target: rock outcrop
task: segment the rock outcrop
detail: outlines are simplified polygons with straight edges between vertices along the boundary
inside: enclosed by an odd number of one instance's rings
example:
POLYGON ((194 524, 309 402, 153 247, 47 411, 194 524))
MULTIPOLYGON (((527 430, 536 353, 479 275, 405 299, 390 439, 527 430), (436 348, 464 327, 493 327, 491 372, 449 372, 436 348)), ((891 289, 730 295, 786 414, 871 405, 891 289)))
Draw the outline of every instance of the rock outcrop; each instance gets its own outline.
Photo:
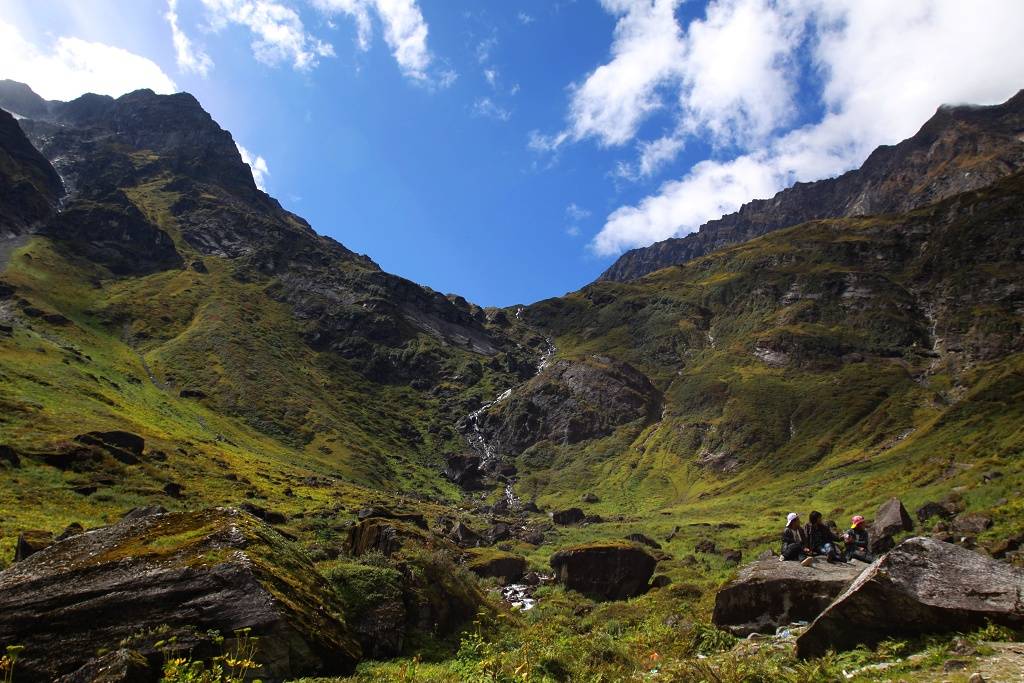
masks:
POLYGON ((377 517, 369 517, 364 519, 350 529, 348 540, 348 549, 351 555, 358 557, 370 552, 378 552, 388 557, 399 551, 409 541, 425 544, 433 540, 440 541, 415 525, 400 520, 377 517))
POLYGON ((747 565, 740 570, 738 576, 717 593, 712 619, 714 624, 739 636, 745 636, 751 633, 774 633, 777 627, 797 621, 810 621, 819 615, 845 588, 851 584, 867 565, 856 561, 846 564, 832 564, 821 561, 810 567, 803 567, 797 562, 779 561, 777 555, 747 565))
POLYGON ((802 658, 820 656, 828 649, 843 650, 862 644, 872 645, 888 637, 908 637, 931 633, 964 632, 983 626, 989 621, 1015 628, 1024 627, 1024 572, 966 549, 929 538, 915 537, 902 543, 868 568, 830 605, 823 611, 797 640, 797 654, 802 658))
POLYGON ((612 542, 578 545, 560 550, 551 557, 550 564, 556 575, 556 579, 566 587, 597 600, 621 600, 642 594, 648 589, 657 561, 651 554, 636 545, 612 542))
POLYGON ((653 419, 659 412, 661 396, 648 378, 630 365, 605 356, 594 355, 580 360, 558 360, 551 363, 509 397, 480 415, 476 423, 493 450, 501 455, 517 455, 532 445, 545 440, 559 444, 572 444, 612 433, 618 426, 641 419, 653 419))
POLYGON ((229 636, 237 629, 250 628, 260 639, 256 658, 261 667, 257 673, 265 682, 305 675, 340 674, 351 670, 361 655, 332 588, 307 559, 266 524, 238 510, 219 508, 200 512, 158 514, 129 520, 67 538, 0 573, 0 642, 18 643, 26 647, 18 664, 18 681, 52 681, 82 668, 100 651, 128 640, 143 656, 158 663, 163 657, 154 640, 177 636, 177 644, 201 658, 219 654, 205 634, 210 629, 229 636))
POLYGON ((0 110, 0 238, 25 233, 51 217, 63 192, 62 182, 50 163, 37 151, 26 137, 14 117, 6 111, 0 110))

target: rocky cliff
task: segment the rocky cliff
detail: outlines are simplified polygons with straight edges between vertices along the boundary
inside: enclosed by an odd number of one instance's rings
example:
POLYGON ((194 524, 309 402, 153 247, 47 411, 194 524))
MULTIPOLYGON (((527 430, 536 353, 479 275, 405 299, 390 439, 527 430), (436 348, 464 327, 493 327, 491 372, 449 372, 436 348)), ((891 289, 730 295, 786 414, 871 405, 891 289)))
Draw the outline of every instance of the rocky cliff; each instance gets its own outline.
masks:
POLYGON ((1024 166, 1024 90, 1005 103, 989 107, 965 106, 942 107, 914 136, 896 145, 877 148, 859 168, 832 179, 796 184, 768 199, 757 199, 743 205, 739 211, 705 223, 697 232, 626 252, 600 276, 599 280, 628 281, 669 266, 683 263, 730 245, 740 243, 771 231, 820 218, 862 216, 906 212, 966 191, 984 187, 1024 166))

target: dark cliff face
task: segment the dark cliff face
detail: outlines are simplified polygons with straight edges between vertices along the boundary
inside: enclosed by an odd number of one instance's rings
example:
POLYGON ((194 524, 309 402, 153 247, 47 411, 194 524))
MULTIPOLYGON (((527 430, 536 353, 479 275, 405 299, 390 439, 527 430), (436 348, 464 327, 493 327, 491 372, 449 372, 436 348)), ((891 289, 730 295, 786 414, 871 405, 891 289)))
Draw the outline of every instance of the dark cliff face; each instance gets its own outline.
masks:
POLYGON ((987 107, 942 107, 914 136, 894 146, 876 148, 860 168, 832 179, 794 185, 769 199, 751 201, 732 214, 705 223, 697 232, 681 238, 672 238, 624 253, 598 280, 629 281, 668 266, 679 264, 771 231, 815 219, 899 213, 922 207, 959 193, 983 187, 1024 167, 1024 90, 1003 104, 987 107))
POLYGON ((512 395, 480 416, 479 428, 498 455, 518 455, 531 446, 543 441, 559 444, 573 444, 610 434, 619 426, 633 421, 655 419, 660 409, 660 394, 647 377, 630 365, 605 356, 594 355, 577 361, 565 360, 554 361, 512 395))
POLYGON ((0 110, 0 236, 18 234, 29 231, 52 215, 63 192, 63 186, 60 178, 50 164, 33 146, 23 133, 15 118, 6 111, 0 110))

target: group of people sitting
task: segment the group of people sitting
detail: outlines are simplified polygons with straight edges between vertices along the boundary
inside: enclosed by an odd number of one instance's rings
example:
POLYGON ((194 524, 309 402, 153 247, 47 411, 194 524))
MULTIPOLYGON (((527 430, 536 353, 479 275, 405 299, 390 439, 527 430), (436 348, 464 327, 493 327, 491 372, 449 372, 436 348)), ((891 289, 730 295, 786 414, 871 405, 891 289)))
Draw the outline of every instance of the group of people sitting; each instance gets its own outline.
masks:
POLYGON ((786 526, 782 534, 782 544, 780 560, 799 561, 805 566, 812 564, 815 557, 823 557, 829 562, 848 562, 853 559, 868 563, 874 562, 874 558, 870 551, 870 542, 863 515, 852 516, 850 529, 840 535, 834 522, 825 523, 820 512, 812 510, 807 525, 801 525, 799 515, 794 512, 788 513, 786 526), (842 551, 838 545, 843 544, 842 551))

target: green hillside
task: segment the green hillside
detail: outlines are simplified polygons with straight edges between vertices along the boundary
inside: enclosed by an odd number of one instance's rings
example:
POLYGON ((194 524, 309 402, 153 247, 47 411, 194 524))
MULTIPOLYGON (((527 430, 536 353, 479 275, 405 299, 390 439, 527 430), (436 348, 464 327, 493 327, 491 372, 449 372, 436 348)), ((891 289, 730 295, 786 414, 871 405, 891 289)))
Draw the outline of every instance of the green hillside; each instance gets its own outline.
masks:
MULTIPOLYGON (((708 623, 716 589, 743 563, 776 546, 786 512, 818 509, 839 523, 896 496, 912 511, 929 501, 947 501, 992 521, 969 542, 983 551, 1024 532, 1024 296, 1024 172, 907 213, 803 222, 628 282, 600 281, 566 296, 506 310, 486 309, 383 272, 372 260, 324 237, 256 188, 231 139, 190 96, 139 91, 115 100, 91 95, 73 103, 38 103, 39 116, 4 128, 3 177, 35 178, 29 210, 13 197, 0 241, 0 567, 10 565, 20 532, 111 525, 132 508, 158 505, 183 512, 242 505, 281 533, 257 532, 302 552, 319 586, 326 577, 368 652, 355 680, 638 680, 662 665, 672 680, 834 680, 843 666, 881 661, 885 648, 802 663, 769 648, 750 656, 708 623), (629 601, 599 602, 555 584, 536 587, 537 609, 522 614, 506 609, 494 577, 477 578, 496 561, 526 562, 528 570, 547 573, 553 552, 571 545, 634 549, 623 537, 639 533, 654 539, 661 586, 629 601), (555 524, 546 512, 581 506, 584 523, 555 524)), ((899 646, 927 651, 947 645, 930 641, 899 646)), ((152 541, 172 555, 180 538, 152 541)))

